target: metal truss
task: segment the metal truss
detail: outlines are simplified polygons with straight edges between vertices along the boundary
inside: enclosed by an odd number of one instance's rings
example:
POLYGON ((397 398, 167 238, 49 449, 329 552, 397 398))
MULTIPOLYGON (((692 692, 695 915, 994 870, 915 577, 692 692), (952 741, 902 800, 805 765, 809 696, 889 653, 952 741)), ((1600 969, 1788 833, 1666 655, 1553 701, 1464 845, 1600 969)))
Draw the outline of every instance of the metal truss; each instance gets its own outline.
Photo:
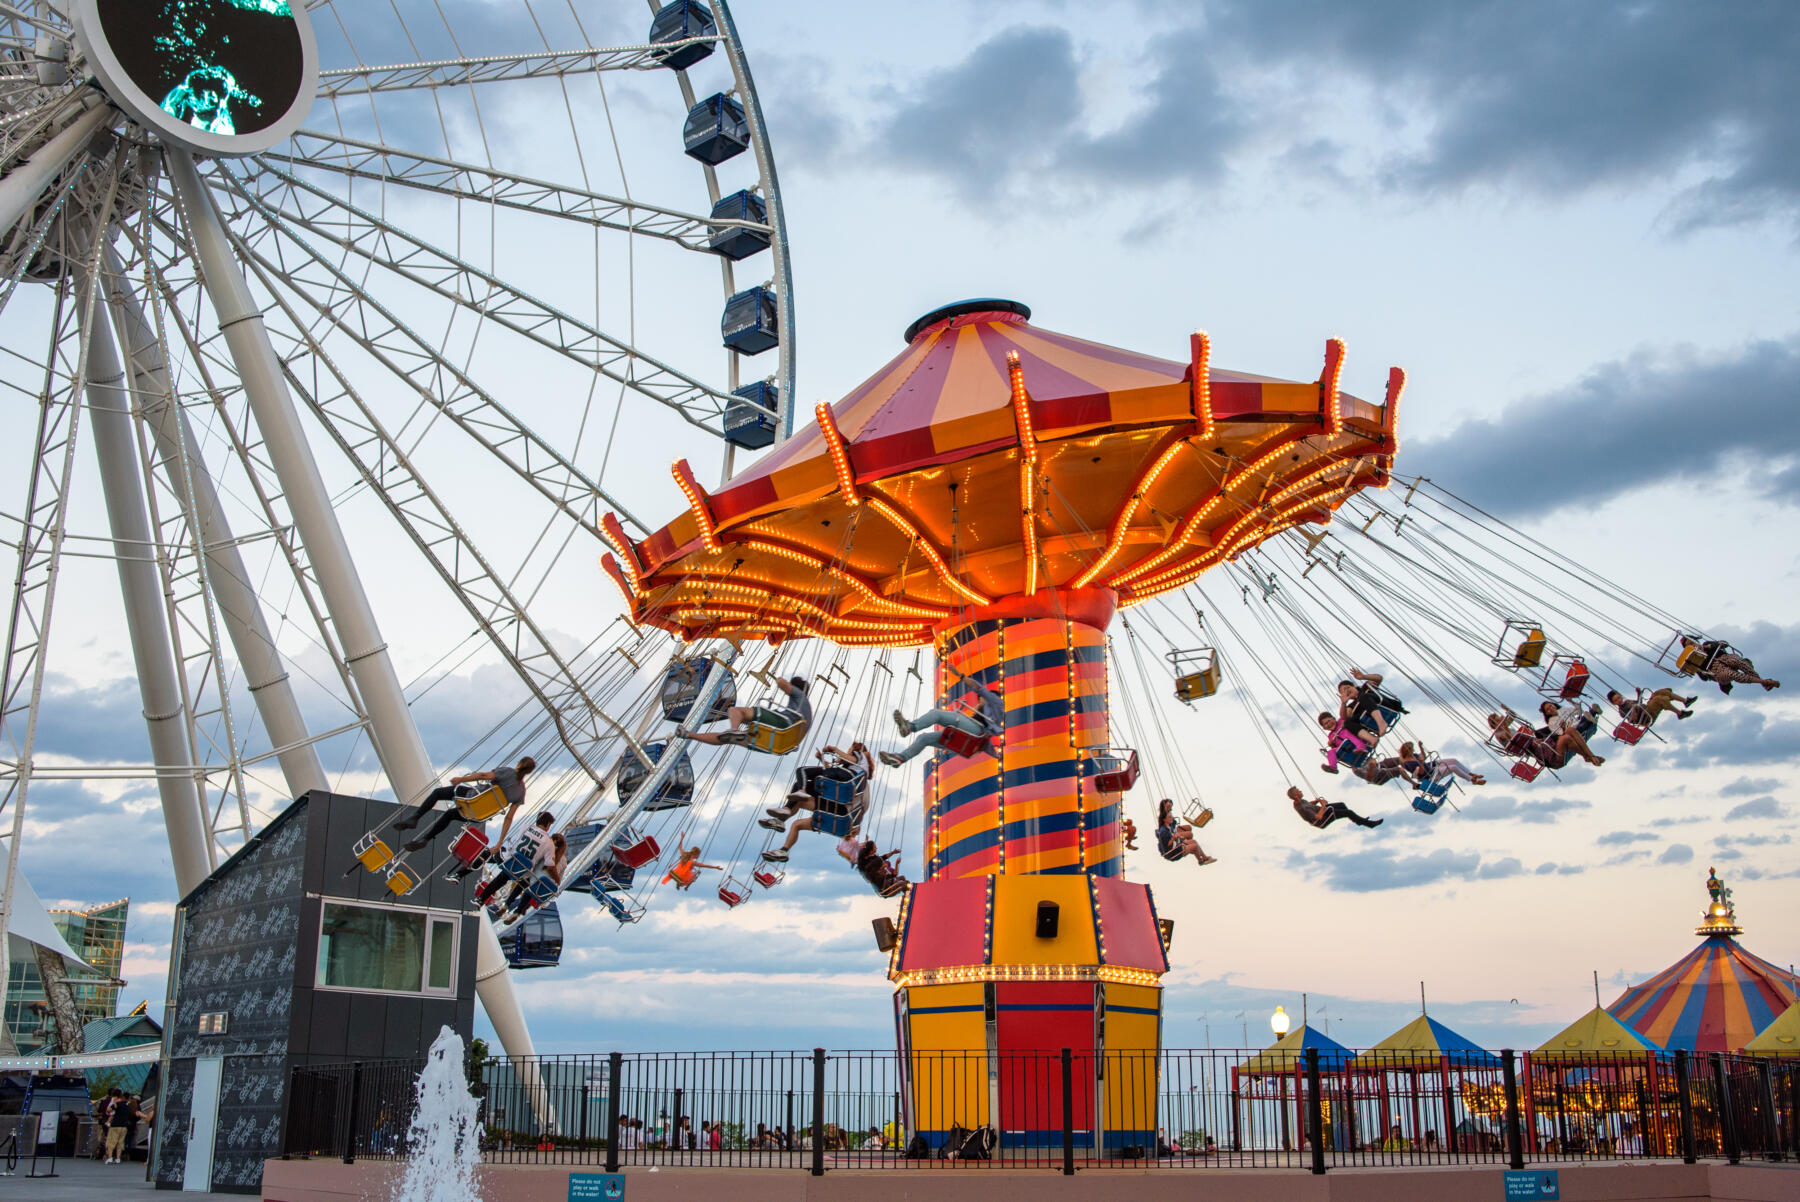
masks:
MULTIPOLYGON (((81 330, 93 319, 100 240, 89 239, 87 271, 65 271, 56 284, 37 427, 17 555, 14 590, 9 614, 4 660, 0 662, 0 738, 11 761, 0 765, 0 837, 5 843, 5 876, 0 883, 0 933, 10 930, 29 788, 48 658, 47 651, 65 543, 69 495, 81 418, 81 392, 86 382, 88 343, 81 330)), ((106 177, 96 211, 108 219, 119 182, 116 145, 99 167, 106 177)), ((10 937, 0 941, 0 981, 10 975, 10 937)), ((60 241, 65 263, 73 250, 65 222, 60 241)))
MULTIPOLYGON (((240 237, 241 254, 261 270, 285 281, 317 315, 311 326, 328 325, 352 340, 397 377, 409 383, 421 400, 438 410, 564 514, 596 538, 601 538, 601 520, 608 509, 619 506, 615 499, 390 310, 358 287, 357 282, 293 231, 275 211, 259 206, 261 214, 284 239, 262 239, 270 253, 261 252, 240 237)), ((617 508, 623 518, 647 533, 649 529, 627 509, 617 508)))
POLYGON ((470 57, 378 66, 361 66, 320 71, 318 94, 326 99, 391 91, 428 90, 494 82, 564 77, 601 71, 661 69, 661 58, 686 47, 718 42, 716 34, 663 43, 615 47, 588 47, 575 50, 470 57))
POLYGON ((707 236, 719 229, 741 229, 770 233, 769 224, 735 219, 714 219, 639 201, 561 185, 450 159, 404 152, 381 144, 304 129, 293 136, 293 153, 263 152, 261 160, 291 168, 325 171, 386 184, 397 184, 450 197, 561 218, 624 233, 664 239, 692 250, 710 253, 707 236))
POLYGON ((250 181, 218 167, 218 182, 267 218, 279 217, 285 227, 302 230, 453 303, 680 413, 687 421, 720 437, 725 408, 735 400, 578 318, 516 288, 471 263, 267 162, 250 181))
POLYGON ((561 740, 597 788, 605 788, 613 741, 620 736, 631 743, 629 732, 597 706, 582 682, 416 469, 405 447, 387 430, 277 286, 276 276, 238 239, 237 253, 289 321, 269 325, 290 385, 429 562, 554 723, 561 740))

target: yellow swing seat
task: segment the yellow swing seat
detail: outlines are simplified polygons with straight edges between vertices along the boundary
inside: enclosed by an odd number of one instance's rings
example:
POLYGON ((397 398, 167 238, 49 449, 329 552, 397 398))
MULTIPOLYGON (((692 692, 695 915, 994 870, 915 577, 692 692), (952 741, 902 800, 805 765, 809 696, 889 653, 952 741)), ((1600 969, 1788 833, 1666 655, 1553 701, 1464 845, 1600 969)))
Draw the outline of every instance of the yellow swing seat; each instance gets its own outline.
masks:
POLYGON ((457 796, 456 805, 461 818, 469 822, 483 822, 502 812, 508 805, 505 795, 497 785, 490 784, 485 788, 469 797, 457 796))
POLYGON ((747 745, 755 750, 778 756, 789 754, 798 747, 806 732, 806 724, 796 719, 784 728, 758 723, 752 727, 747 745))
POLYGON ((390 847, 376 834, 366 834, 353 847, 353 855, 367 871, 374 872, 381 872, 395 859, 394 854, 390 847))

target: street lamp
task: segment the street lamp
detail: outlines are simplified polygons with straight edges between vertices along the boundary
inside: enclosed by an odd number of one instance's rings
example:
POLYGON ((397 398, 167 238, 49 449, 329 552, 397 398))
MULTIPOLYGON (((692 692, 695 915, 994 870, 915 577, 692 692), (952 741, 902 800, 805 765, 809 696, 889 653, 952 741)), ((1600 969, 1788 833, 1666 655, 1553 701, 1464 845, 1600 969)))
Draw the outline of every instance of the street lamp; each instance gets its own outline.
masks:
POLYGON ((1270 1018, 1270 1026, 1277 1038, 1285 1036, 1291 1028, 1291 1021, 1283 1006, 1278 1005, 1270 1018))

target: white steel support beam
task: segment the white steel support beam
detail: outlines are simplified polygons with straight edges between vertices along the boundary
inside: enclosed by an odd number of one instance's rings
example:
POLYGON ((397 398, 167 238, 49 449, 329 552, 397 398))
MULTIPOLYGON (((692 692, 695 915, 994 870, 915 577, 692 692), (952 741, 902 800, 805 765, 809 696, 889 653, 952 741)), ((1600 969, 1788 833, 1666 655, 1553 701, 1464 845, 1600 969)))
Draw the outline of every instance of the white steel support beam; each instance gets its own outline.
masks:
MULTIPOLYGON (((206 288, 273 466, 281 483, 369 718, 371 738, 398 801, 414 803, 431 788, 435 777, 309 445, 261 314, 254 302, 207 188, 187 151, 166 150, 169 174, 206 288)), ((535 1054, 507 973, 498 972, 478 981, 478 993, 509 1057, 530 1057, 535 1054)), ((487 950, 478 960, 477 976, 500 950, 491 928, 480 937, 487 950)))
POLYGON ((167 486, 192 507, 188 515, 206 555, 208 583, 247 686, 272 745, 290 795, 328 788, 328 781, 291 686, 289 675, 264 615, 241 552, 184 412, 176 402, 161 339, 150 325, 115 251, 107 249, 103 282, 128 354, 135 407, 152 437, 166 473, 172 477, 167 486))
POLYGON ((415 803, 434 786, 435 775, 405 701, 404 694, 302 426, 263 319, 234 256, 228 236, 189 152, 169 147, 166 160, 180 210, 208 294, 266 448, 319 581, 321 592, 371 722, 371 739, 398 802, 415 803))
POLYGON ((118 114, 109 105, 101 105, 83 113, 0 181, 0 236, 9 231, 25 217, 53 181, 85 148, 89 140, 118 114))
POLYGON ((90 314, 85 306, 80 313, 88 346, 86 382, 91 434, 98 461, 130 642, 179 895, 186 895, 210 873, 209 840, 192 764, 183 694, 177 674, 154 537, 146 507, 123 372, 104 310, 90 314))

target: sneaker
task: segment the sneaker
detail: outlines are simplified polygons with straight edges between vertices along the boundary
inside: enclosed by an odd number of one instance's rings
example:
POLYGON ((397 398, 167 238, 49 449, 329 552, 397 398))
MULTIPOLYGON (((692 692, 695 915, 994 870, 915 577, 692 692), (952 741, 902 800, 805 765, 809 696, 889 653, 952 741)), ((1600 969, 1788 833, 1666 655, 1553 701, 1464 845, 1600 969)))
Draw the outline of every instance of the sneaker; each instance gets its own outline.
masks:
POLYGON ((758 826, 771 831, 780 832, 785 831, 785 823, 777 818, 771 817, 765 817, 757 821, 758 826))
POLYGON ((1216 862, 1217 858, 1209 855, 1202 854, 1197 860, 1197 865, 1202 866, 1209 865, 1216 862))
POLYGON ((397 821, 394 825, 394 829, 399 830, 409 830, 414 829, 417 825, 417 819, 411 817, 407 817, 397 821))
POLYGON ((427 845, 428 840, 422 838, 415 839, 404 844, 404 850, 409 852, 421 850, 427 845))
POLYGON ((1363 824, 1371 829, 1383 825, 1385 820, 1380 818, 1369 820, 1363 824))
POLYGON ((768 808, 765 812, 770 817, 785 820, 791 818, 794 813, 794 808, 784 806, 780 807, 768 808))
POLYGON ((886 751, 878 752, 878 758, 882 764, 891 767, 900 767, 904 762, 897 754, 886 751))
POLYGON ((805 791, 795 791, 787 794, 787 808, 789 812, 800 807, 802 803, 814 800, 812 794, 805 791))
POLYGON ((762 853, 762 859, 767 861, 780 863, 789 861, 789 852, 779 849, 772 849, 762 853))
POLYGON ((1698 701, 1698 695, 1690 696, 1683 699, 1685 704, 1691 707, 1698 701))
POLYGON ((913 733, 912 724, 903 711, 896 709, 891 715, 902 738, 909 738, 913 733))
POLYGON ((1334 765, 1321 765, 1321 771, 1330 774, 1338 774, 1338 768, 1334 765))
POLYGON ((1692 716, 1692 710, 1687 711, 1676 711, 1677 720, 1684 720, 1692 716))

